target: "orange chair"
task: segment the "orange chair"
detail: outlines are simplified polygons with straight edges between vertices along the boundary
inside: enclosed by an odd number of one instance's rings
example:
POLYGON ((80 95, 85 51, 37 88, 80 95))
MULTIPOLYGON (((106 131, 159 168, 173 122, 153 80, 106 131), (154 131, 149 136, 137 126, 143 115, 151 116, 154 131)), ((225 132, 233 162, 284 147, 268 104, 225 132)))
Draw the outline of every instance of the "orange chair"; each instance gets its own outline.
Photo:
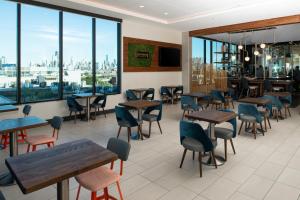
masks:
POLYGON ((126 161, 128 159, 130 148, 130 143, 115 138, 111 138, 108 143, 107 149, 117 154, 120 161, 120 172, 119 174, 113 171, 114 162, 111 163, 110 170, 108 167, 102 166, 89 171, 79 175, 75 177, 75 178, 79 184, 76 200, 80 199, 79 198, 81 186, 91 191, 91 200, 97 200, 106 199, 104 200, 112 199, 116 200, 116 198, 108 194, 108 186, 116 182, 119 194, 121 200, 123 200, 123 196, 120 187, 120 178, 123 172, 123 161, 126 161), (97 191, 104 189, 103 195, 97 197, 97 191))
POLYGON ((25 140, 25 141, 28 145, 27 150, 28 153, 30 150, 30 146, 32 146, 32 151, 36 151, 36 147, 39 145, 42 145, 47 144, 48 148, 50 148, 52 144, 53 147, 54 145, 54 143, 58 138, 59 131, 61 127, 63 120, 61 117, 60 117, 57 116, 53 117, 50 123, 53 128, 53 132, 52 136, 44 135, 40 135, 28 136, 25 140))

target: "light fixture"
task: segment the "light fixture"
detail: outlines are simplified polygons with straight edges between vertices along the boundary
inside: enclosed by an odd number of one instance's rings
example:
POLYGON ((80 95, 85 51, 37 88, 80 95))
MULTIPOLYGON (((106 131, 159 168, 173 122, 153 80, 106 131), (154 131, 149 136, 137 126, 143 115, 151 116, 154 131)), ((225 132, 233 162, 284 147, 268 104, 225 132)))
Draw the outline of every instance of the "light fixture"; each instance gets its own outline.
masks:
POLYGON ((246 62, 250 61, 250 57, 248 56, 246 56, 245 59, 246 62))
POLYGON ((243 49, 243 45, 239 44, 241 45, 238 45, 238 49, 241 50, 243 49))
POLYGON ((266 44, 262 43, 260 44, 260 48, 264 49, 266 46, 266 44))
POLYGON ((236 60, 236 56, 235 55, 231 55, 231 60, 234 61, 236 60))
POLYGON ((266 55, 266 60, 271 60, 272 58, 272 56, 270 55, 266 55))
POLYGON ((164 15, 168 15, 168 12, 164 12, 164 15))
POLYGON ((141 5, 138 7, 143 8, 144 8, 144 5, 141 5))
POLYGON ((258 56, 259 55, 259 51, 257 50, 255 50, 254 53, 255 56, 258 56))

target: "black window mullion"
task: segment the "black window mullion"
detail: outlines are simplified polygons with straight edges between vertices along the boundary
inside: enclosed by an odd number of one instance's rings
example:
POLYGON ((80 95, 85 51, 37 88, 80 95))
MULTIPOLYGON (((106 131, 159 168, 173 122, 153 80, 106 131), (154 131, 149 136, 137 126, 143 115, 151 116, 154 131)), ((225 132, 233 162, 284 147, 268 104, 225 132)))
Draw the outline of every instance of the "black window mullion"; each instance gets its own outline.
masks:
POLYGON ((17 104, 21 104, 21 70, 21 4, 17 4, 17 39, 17 53, 16 51, 17 57, 17 76, 17 104))
POLYGON ((62 99, 63 99, 63 86, 64 88, 63 79, 63 13, 64 12, 60 11, 59 16, 59 98, 62 99))
POLYGON ((93 89, 93 93, 96 93, 96 19, 94 18, 92 18, 92 72, 93 70, 92 75, 93 89))
POLYGON ((208 63, 207 62, 206 55, 206 40, 203 40, 204 44, 203 46, 204 48, 203 47, 204 55, 204 64, 208 63))
POLYGON ((122 92, 121 91, 121 85, 122 87, 121 80, 121 74, 122 76, 121 70, 122 72, 121 65, 121 56, 122 52, 121 45, 121 40, 122 36, 121 38, 122 30, 121 23, 119 23, 121 22, 117 23, 117 52, 118 50, 117 55, 117 66, 118 68, 117 73, 117 77, 118 93, 122 92))

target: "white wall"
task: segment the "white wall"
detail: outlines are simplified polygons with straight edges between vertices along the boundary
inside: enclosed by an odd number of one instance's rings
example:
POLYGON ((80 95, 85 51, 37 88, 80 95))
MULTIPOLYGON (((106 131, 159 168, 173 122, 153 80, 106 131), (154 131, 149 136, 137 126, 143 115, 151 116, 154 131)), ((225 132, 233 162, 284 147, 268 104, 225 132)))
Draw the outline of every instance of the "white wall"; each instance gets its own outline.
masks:
MULTIPOLYGON (((107 109, 115 108, 113 107, 124 100, 125 102, 124 93, 125 90, 131 88, 136 88, 153 87, 156 91, 155 98, 160 98, 158 93, 160 86, 165 85, 176 85, 182 84, 182 72, 147 72, 149 73, 141 72, 129 72, 123 73, 122 71, 122 93, 119 95, 114 95, 108 96, 107 109)), ((182 34, 181 32, 165 28, 151 24, 146 24, 139 22, 124 20, 122 24, 122 36, 159 41, 173 43, 182 44, 182 34)), ((69 114, 67 106, 65 101, 50 101, 52 102, 36 103, 32 104, 32 115, 40 116, 40 117, 48 119, 55 115, 63 116, 67 116, 69 114)), ((10 118, 14 118, 21 115, 23 105, 21 104, 19 112, 12 112, 5 114, 0 114, 0 119, 10 118)), ((83 104, 86 102, 82 102, 83 104)))

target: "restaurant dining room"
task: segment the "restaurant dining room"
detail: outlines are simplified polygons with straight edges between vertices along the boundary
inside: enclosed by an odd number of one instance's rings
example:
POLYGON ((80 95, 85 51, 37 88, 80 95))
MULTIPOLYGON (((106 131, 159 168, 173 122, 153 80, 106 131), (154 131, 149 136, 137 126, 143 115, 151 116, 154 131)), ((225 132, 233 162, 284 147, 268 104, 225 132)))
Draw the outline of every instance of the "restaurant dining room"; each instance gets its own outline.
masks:
POLYGON ((206 200, 300 200, 300 1, 290 0, 226 0, 220 1, 184 0, 0 0, 0 200, 206 200))

